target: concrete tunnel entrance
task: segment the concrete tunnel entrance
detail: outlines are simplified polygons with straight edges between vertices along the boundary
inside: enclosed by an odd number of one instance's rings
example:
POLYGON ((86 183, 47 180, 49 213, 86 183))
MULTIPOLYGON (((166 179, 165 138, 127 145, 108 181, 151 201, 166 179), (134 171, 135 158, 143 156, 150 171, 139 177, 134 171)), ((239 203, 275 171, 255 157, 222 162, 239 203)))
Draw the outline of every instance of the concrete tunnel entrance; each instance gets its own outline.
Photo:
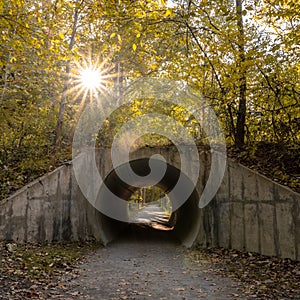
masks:
MULTIPOLYGON (((193 187, 193 191, 186 201, 182 201, 180 192, 170 197, 171 207, 178 207, 180 202, 184 204, 174 211, 173 211, 168 224, 173 229, 169 231, 171 235, 180 241, 185 246, 190 247, 196 239, 198 232, 200 220, 200 209, 198 208, 199 198, 197 191, 193 187)), ((139 188, 124 182, 120 178, 117 173, 123 169, 128 168, 128 163, 118 167, 110 172, 104 179, 104 183, 108 190, 117 196, 127 201, 130 201, 131 197, 139 188)), ((101 213, 100 212, 99 224, 101 238, 104 244, 106 244, 116 239, 130 227, 130 218, 128 219, 128 223, 115 220, 101 213)), ((168 194, 176 185, 181 174, 182 183, 187 187, 193 185, 191 181, 186 175, 181 173, 179 169, 167 163, 166 171, 163 177, 155 186, 160 189, 164 194, 168 194)), ((129 164, 134 173, 142 177, 148 176, 151 172, 149 165, 149 158, 143 158, 130 161, 129 164)), ((101 188, 97 198, 102 204, 100 205, 109 206, 112 210, 114 204, 111 196, 105 192, 106 189, 101 188)), ((128 206, 127 208, 123 208, 121 213, 129 215, 128 206)))

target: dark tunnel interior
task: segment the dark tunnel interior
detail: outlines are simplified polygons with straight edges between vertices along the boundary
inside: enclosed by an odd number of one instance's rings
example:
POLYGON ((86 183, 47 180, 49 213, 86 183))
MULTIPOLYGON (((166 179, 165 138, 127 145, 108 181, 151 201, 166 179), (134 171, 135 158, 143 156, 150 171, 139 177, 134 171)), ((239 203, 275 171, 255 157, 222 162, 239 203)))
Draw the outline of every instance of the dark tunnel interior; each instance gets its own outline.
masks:
MULTIPOLYGON (((192 192, 186 201, 183 199, 180 191, 186 187, 191 187, 192 183, 190 179, 184 174, 180 173, 180 170, 168 163, 163 177, 155 186, 162 190, 163 193, 167 194, 172 191, 178 182, 179 176, 181 179, 181 186, 177 193, 172 193, 172 196, 170 197, 171 207, 177 209, 173 211, 168 221, 164 225, 170 229, 164 234, 178 240, 187 247, 191 247, 197 236, 200 216, 200 211, 198 207, 199 196, 194 186, 192 192)), ((136 175, 140 176, 146 180, 155 180, 155 178, 151 178, 151 171, 148 157, 141 159, 133 160, 126 164, 119 166, 108 174, 103 182, 108 189, 101 188, 97 198, 101 206, 107 209, 114 209, 114 204, 110 193, 107 193, 107 189, 115 195, 129 202, 133 194, 140 188, 134 186, 136 183, 134 178, 130 181, 126 183, 118 176, 118 172, 123 172, 130 167, 136 175)), ((149 228, 138 222, 132 223, 129 218, 127 222, 117 220, 100 213, 101 230, 102 240, 105 244, 124 236, 130 231, 141 231, 145 228, 143 233, 146 238, 149 233, 149 228)), ((128 206, 121 208, 123 215, 128 215, 128 206)), ((158 165, 163 161, 157 160, 158 165)), ((157 230, 157 228, 152 230, 157 230)))

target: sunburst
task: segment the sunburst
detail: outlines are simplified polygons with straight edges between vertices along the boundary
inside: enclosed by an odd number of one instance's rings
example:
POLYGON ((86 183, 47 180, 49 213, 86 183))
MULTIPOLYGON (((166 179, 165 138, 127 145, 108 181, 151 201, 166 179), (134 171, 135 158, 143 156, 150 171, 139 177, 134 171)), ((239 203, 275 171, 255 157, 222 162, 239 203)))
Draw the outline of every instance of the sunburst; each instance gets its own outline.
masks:
POLYGON ((72 101, 79 103, 79 110, 82 109, 87 99, 91 102, 95 101, 100 93, 105 93, 112 84, 112 79, 120 75, 113 72, 114 67, 115 66, 109 63, 110 59, 108 58, 99 63, 99 59, 93 62, 90 56, 88 59, 82 59, 82 63, 75 62, 75 67, 73 72, 70 78, 70 82, 69 86, 71 86, 68 90, 68 95, 74 95, 72 101))
POLYGON ((83 69, 80 75, 81 82, 83 87, 87 88, 85 89, 93 90, 97 89, 97 87, 101 85, 101 75, 99 71, 99 70, 92 68, 94 67, 88 67, 90 68, 83 69))

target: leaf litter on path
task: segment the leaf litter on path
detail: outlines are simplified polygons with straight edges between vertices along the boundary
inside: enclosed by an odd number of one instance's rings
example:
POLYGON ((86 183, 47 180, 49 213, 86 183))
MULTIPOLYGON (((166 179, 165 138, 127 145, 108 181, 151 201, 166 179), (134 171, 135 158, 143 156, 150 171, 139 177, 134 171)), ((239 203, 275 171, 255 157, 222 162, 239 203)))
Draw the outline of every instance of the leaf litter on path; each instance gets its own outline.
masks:
MULTIPOLYGON (((70 282, 76 282, 80 273, 81 265, 91 259, 101 260, 101 255, 110 255, 110 249, 99 247, 98 243, 70 243, 46 245, 27 245, 19 246, 1 242, 0 247, 0 300, 25 299, 62 299, 66 300, 77 299, 89 299, 87 295, 82 295, 82 290, 70 289, 70 282)), ((238 289, 243 291, 246 299, 300 299, 300 262, 274 257, 269 257, 249 252, 242 252, 220 248, 209 248, 207 249, 196 249, 184 251, 187 269, 183 269, 179 272, 184 276, 191 272, 198 276, 201 272, 202 280, 207 282, 208 286, 218 288, 218 282, 211 279, 211 274, 217 274, 222 277, 227 277, 237 282, 238 289)), ((152 284, 156 280, 160 281, 166 276, 173 276, 171 270, 164 269, 160 264, 154 265, 143 276, 143 261, 149 260, 153 254, 159 255, 159 251, 155 251, 148 248, 152 251, 141 253, 140 257, 133 256, 127 259, 120 254, 125 267, 133 265, 135 277, 131 278, 118 278, 119 293, 116 289, 116 299, 145 299, 153 297, 148 295, 146 287, 152 284), (138 280, 144 279, 143 289, 139 290, 138 280), (131 279, 137 281, 132 285, 131 279)), ((182 285, 180 280, 174 288, 175 293, 186 293, 196 288, 192 286, 182 285)), ((115 276, 121 274, 113 274, 113 264, 102 270, 103 274, 107 273, 109 281, 113 280, 115 276)), ((231 299, 240 299, 240 293, 231 292, 231 299)), ((174 263, 181 257, 177 252, 171 259, 174 263)), ((205 293, 199 289, 199 298, 206 299, 205 293)), ((169 299, 161 295, 159 299, 169 299)))

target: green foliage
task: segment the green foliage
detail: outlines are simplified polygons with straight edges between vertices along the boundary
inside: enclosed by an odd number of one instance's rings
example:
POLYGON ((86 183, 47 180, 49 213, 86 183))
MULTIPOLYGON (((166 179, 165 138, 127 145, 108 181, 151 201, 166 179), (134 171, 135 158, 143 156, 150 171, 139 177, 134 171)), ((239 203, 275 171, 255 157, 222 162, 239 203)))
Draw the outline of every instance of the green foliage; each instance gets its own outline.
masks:
MULTIPOLYGON (((78 76, 78 65, 98 62, 108 75, 103 88, 114 89, 119 93, 135 79, 144 76, 182 80, 202 94, 214 109, 223 127, 228 145, 236 143, 236 134, 240 126, 244 128, 246 146, 254 149, 258 142, 267 142, 273 144, 283 144, 294 149, 299 145, 300 119, 299 99, 300 95, 299 26, 299 4, 296 0, 286 1, 277 0, 256 2, 248 1, 238 10, 231 1, 174 1, 174 7, 166 7, 166 1, 145 0, 141 1, 97 1, 62 0, 54 1, 0 0, 0 199, 4 197, 34 178, 54 168, 57 164, 69 159, 73 132, 80 113, 90 99, 79 87, 75 88, 75 81, 78 76), (238 122, 241 111, 241 97, 245 100, 245 124, 238 122), (244 88, 244 96, 240 91, 244 88)), ((102 145, 109 145, 121 126, 133 118, 149 112, 157 112, 174 118, 187 129, 198 142, 204 142, 200 124, 185 109, 153 99, 137 99, 130 105, 122 107, 107 120, 100 132, 98 142, 102 145)), ((141 146, 148 144, 166 144, 171 141, 153 134, 137 142, 141 146)))
MULTIPOLYGON (((149 125, 147 129, 149 134, 138 139, 132 147, 157 146, 165 146, 169 145, 173 142, 167 138, 172 134, 178 138, 178 142, 181 142, 178 128, 185 128, 194 139, 195 141, 205 143, 205 136, 201 130, 201 126, 194 116, 184 108, 178 105, 165 101, 154 99, 146 98, 144 99, 137 99, 127 103, 119 108, 111 114, 110 118, 105 122, 98 135, 97 146, 110 146, 112 143, 114 138, 118 133, 122 126, 134 119, 149 114, 157 114, 158 116, 152 118, 151 125, 149 125), (173 122, 169 122, 169 117, 173 122), (160 133, 155 133, 156 129, 160 133)), ((141 121, 137 124, 138 128, 142 126, 141 121)))

